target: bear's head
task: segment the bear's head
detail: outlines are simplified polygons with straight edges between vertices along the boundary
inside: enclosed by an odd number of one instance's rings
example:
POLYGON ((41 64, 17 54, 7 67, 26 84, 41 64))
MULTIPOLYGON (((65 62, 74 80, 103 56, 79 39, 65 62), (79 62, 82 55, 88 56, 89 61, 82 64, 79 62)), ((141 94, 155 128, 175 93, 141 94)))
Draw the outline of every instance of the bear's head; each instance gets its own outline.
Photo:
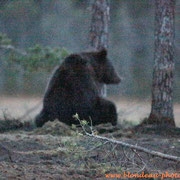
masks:
POLYGON ((116 84, 120 83, 121 80, 119 76, 115 70, 111 62, 107 57, 107 50, 105 49, 101 49, 103 50, 92 52, 82 53, 82 55, 81 55, 84 59, 88 59, 88 61, 92 66, 94 70, 95 74, 95 80, 100 83, 107 84, 116 84))
POLYGON ((67 57, 66 58, 64 62, 64 64, 65 65, 61 66, 69 72, 69 74, 73 74, 77 76, 88 76, 86 75, 93 77, 91 78, 95 79, 95 72, 93 67, 90 62, 89 62, 87 58, 85 58, 79 54, 72 54, 67 57))

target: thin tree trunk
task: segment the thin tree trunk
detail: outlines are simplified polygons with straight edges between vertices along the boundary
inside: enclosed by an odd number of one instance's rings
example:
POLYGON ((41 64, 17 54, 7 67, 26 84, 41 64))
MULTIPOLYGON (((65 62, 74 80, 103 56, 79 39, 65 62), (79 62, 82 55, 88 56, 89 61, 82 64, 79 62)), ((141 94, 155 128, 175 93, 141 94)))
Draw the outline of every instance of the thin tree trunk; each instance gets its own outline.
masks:
POLYGON ((175 0, 156 0, 155 3, 155 51, 154 58, 155 62, 153 75, 152 94, 152 106, 150 115, 147 123, 154 124, 152 123, 161 124, 167 124, 175 126, 173 110, 173 82, 174 60, 174 42, 175 30, 174 26, 175 4, 175 0))
MULTIPOLYGON (((89 41, 90 47, 90 49, 97 50, 99 50, 103 48, 108 48, 108 27, 110 18, 109 13, 109 8, 110 10, 109 4, 109 0, 95 0, 92 6, 92 17, 90 30, 89 37, 90 43, 89 41)), ((105 85, 100 83, 97 83, 98 85, 99 92, 101 96, 106 97, 107 95, 107 90, 105 85)))
POLYGON ((102 48, 107 48, 108 46, 108 34, 109 16, 109 4, 108 0, 95 0, 94 4, 92 6, 92 16, 90 32, 90 48, 94 48, 92 49, 98 50, 102 48))

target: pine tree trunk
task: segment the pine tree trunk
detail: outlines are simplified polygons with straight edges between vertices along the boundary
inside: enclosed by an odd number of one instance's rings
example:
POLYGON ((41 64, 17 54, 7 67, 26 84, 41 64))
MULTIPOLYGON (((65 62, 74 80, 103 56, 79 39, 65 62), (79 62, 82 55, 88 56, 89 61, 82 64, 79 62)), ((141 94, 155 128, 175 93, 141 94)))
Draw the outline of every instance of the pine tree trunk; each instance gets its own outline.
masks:
POLYGON ((155 3, 155 51, 154 58, 155 62, 153 75, 152 94, 152 103, 151 112, 148 121, 149 124, 167 124, 175 126, 173 110, 173 88, 174 54, 174 41, 175 31, 174 24, 175 4, 175 0, 156 0, 155 3))
MULTIPOLYGON (((110 10, 109 4, 109 0, 95 0, 92 6, 92 15, 90 31, 89 36, 90 43, 89 41, 90 47, 90 49, 97 50, 99 50, 103 48, 108 48, 108 28, 110 16, 109 15, 109 8, 110 10)), ((107 95, 107 90, 105 85, 99 83, 98 86, 99 92, 101 96, 106 97, 107 95)))
POLYGON ((94 4, 92 6, 92 17, 90 31, 90 48, 92 48, 96 50, 98 50, 105 47, 106 49, 108 46, 108 34, 109 16, 109 4, 108 0, 95 0, 94 4))

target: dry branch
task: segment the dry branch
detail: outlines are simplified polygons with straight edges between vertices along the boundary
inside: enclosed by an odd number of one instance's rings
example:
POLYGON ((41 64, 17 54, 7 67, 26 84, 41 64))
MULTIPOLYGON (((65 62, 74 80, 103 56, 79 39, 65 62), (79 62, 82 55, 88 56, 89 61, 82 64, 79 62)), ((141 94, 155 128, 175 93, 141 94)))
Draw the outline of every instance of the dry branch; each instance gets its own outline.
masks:
POLYGON ((4 147, 1 143, 0 146, 0 152, 3 151, 8 155, 10 161, 13 162, 11 156, 11 152, 8 148, 4 147))
POLYGON ((105 141, 112 142, 110 143, 118 144, 125 147, 136 150, 150 154, 154 156, 157 156, 164 159, 173 160, 179 162, 180 162, 180 157, 166 154, 156 151, 152 150, 150 150, 146 148, 136 145, 134 145, 127 143, 117 140, 112 139, 105 137, 100 136, 88 133, 89 132, 85 132, 86 135, 91 137, 105 141))

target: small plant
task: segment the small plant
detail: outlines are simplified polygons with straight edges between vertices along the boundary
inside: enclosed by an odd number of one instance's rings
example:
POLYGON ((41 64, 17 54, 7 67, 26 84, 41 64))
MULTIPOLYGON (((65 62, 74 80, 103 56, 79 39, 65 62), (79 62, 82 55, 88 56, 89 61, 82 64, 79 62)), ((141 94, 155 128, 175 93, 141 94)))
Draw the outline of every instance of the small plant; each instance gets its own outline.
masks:
POLYGON ((64 48, 58 48, 44 47, 38 44, 25 50, 25 51, 18 49, 12 45, 12 41, 8 38, 6 34, 0 33, 0 46, 5 49, 6 49, 8 53, 7 52, 3 58, 4 58, 4 62, 7 67, 13 71, 19 71, 19 68, 21 68, 27 73, 35 72, 40 71, 49 72, 65 58, 70 53, 64 48))
POLYGON ((68 52, 64 47, 63 49, 57 48, 43 47, 39 45, 34 45, 36 46, 27 49, 27 54, 23 55, 23 54, 20 55, 15 52, 12 51, 8 57, 7 62, 8 62, 8 66, 10 65, 14 67, 13 64, 18 65, 22 67, 25 71, 26 72, 35 72, 40 71, 49 72, 57 65, 63 60, 63 58, 69 54, 68 52))
POLYGON ((7 35, 0 32, 0 46, 7 45, 11 45, 11 41, 12 42, 7 36, 7 35))
POLYGON ((77 114, 73 115, 73 118, 79 121, 80 125, 81 126, 83 131, 85 134, 88 133, 93 134, 97 134, 98 132, 97 131, 93 129, 92 122, 92 121, 91 117, 89 117, 91 124, 89 125, 88 121, 84 120, 85 119, 81 120, 78 114, 76 113, 77 114))

